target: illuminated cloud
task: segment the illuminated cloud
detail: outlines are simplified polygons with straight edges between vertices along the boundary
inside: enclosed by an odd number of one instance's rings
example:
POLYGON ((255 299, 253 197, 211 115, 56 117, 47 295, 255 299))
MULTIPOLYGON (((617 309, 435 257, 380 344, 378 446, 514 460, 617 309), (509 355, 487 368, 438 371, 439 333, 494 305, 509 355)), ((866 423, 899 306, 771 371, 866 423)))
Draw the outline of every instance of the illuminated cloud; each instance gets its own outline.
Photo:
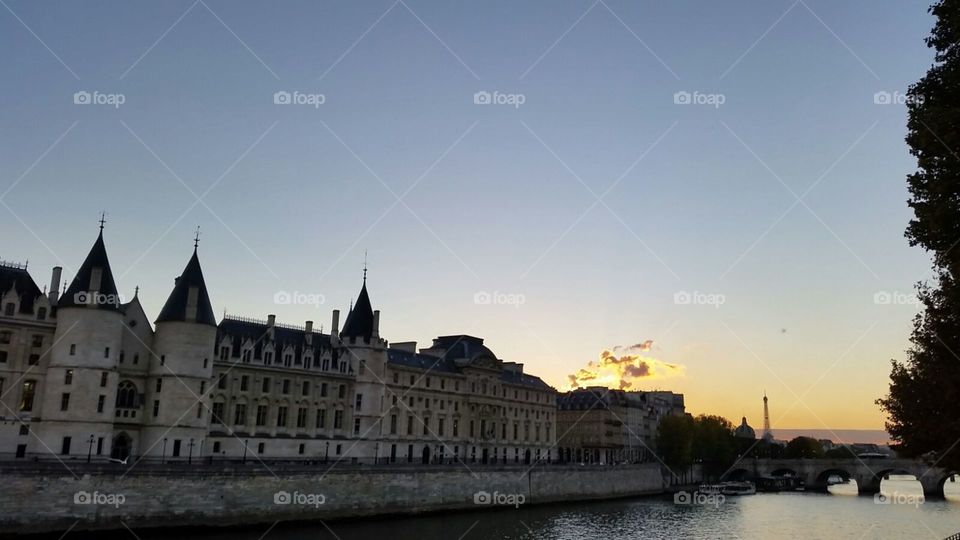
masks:
POLYGON ((568 376, 571 388, 579 388, 589 386, 602 386, 624 390, 632 389, 642 381, 685 376, 685 366, 666 362, 650 357, 637 354, 616 355, 615 351, 630 351, 647 352, 652 349, 653 341, 647 340, 630 346, 618 346, 601 351, 598 359, 588 362, 587 366, 568 376))

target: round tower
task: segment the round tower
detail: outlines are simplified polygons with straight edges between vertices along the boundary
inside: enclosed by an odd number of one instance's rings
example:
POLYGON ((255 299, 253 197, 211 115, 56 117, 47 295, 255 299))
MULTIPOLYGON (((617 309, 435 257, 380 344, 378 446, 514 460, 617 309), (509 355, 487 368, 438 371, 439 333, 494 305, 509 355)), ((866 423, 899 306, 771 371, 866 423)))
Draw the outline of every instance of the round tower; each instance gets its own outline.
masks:
POLYGON ((217 329, 216 322, 199 261, 195 244, 194 253, 181 274, 175 281, 175 285, 155 323, 154 345, 146 382, 146 400, 144 411, 143 445, 148 456, 164 460, 183 461, 200 458, 203 452, 208 432, 210 414, 208 394, 211 388, 214 348, 217 329))
POLYGON ((32 414, 39 417, 36 428, 40 443, 31 450, 39 454, 109 456, 112 441, 117 387, 117 362, 122 346, 124 317, 121 304, 103 241, 103 226, 102 221, 100 233, 69 287, 56 301, 57 323, 42 394, 42 403, 33 405, 32 414))

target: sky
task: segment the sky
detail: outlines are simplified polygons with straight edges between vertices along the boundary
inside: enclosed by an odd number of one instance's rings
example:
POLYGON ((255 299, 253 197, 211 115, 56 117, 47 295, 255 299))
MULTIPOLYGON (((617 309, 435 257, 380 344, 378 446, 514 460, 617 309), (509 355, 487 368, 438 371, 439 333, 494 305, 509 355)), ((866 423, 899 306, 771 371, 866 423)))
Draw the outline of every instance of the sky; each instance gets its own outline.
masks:
POLYGON ((137 285, 148 316, 155 317, 192 251, 195 228, 201 227, 199 251, 215 311, 294 324, 311 319, 329 331, 332 309, 346 310, 359 291, 366 257, 370 295, 386 340, 428 342, 437 335, 476 334, 503 360, 520 362, 559 390, 605 351, 653 340, 633 361, 655 368, 631 381, 633 389, 665 389, 685 393, 687 409, 762 426, 762 395, 767 392, 774 428, 880 429, 885 419, 873 401, 886 392, 891 358, 903 359, 916 307, 912 286, 929 276, 929 257, 902 235, 909 218, 905 177, 916 166, 906 147, 904 91, 928 69, 933 58, 923 41, 933 23, 927 1, 819 0, 627 2, 620 0, 489 2, 394 0, 259 3, 217 0, 54 2, 2 0, 0 12, 0 258, 28 263, 41 287, 57 264, 69 280, 95 239, 101 210, 107 212, 105 238, 117 284, 129 299, 137 285))

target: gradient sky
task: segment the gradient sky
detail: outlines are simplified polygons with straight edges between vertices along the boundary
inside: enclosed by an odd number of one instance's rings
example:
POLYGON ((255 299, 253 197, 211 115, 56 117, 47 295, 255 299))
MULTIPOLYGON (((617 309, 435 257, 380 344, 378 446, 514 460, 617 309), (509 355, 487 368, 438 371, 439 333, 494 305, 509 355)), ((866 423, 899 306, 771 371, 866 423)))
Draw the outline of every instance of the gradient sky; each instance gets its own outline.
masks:
POLYGON ((364 251, 368 251, 370 292, 385 339, 426 343, 437 334, 467 333, 484 337, 494 352, 565 390, 567 377, 606 348, 653 339, 652 358, 685 366, 685 376, 644 382, 641 386, 685 392, 688 409, 762 424, 762 391, 770 395, 773 426, 804 428, 882 428, 883 418, 873 401, 886 391, 890 358, 902 358, 916 307, 903 300, 929 272, 928 256, 906 244, 906 174, 915 167, 904 143, 906 107, 874 104, 875 92, 902 92, 930 66, 932 55, 922 42, 933 22, 925 1, 822 0, 746 2, 502 1, 228 2, 224 0, 96 3, 2 0, 0 9, 0 222, 3 259, 24 261, 42 286, 57 263, 70 278, 96 236, 99 211, 109 212, 105 236, 115 275, 127 296, 139 285, 147 315, 155 316, 191 252, 194 227, 201 226, 201 258, 216 311, 300 324, 309 318, 329 330, 331 309, 344 309, 359 290, 364 251), (325 95, 321 106, 273 104, 277 90, 325 95), (525 96, 522 106, 473 104, 478 90, 525 96), (73 104, 77 91, 124 95, 122 106, 73 104), (722 106, 673 104, 677 91, 724 95, 722 106), (274 305, 279 291, 323 295, 321 305, 274 305), (676 292, 723 295, 720 306, 676 304, 676 292), (476 304, 475 294, 484 291, 523 299, 520 305, 476 304), (892 294, 892 304, 875 303, 877 292, 892 294))

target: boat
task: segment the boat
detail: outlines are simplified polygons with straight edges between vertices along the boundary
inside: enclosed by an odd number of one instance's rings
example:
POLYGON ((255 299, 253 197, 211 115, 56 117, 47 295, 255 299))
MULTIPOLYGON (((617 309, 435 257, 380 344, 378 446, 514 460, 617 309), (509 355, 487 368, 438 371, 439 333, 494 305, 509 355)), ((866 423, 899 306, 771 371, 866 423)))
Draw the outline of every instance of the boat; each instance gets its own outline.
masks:
POLYGON ((752 482, 746 481, 740 482, 725 482, 720 485, 722 494, 726 496, 733 496, 752 495, 756 493, 756 487, 752 482))

